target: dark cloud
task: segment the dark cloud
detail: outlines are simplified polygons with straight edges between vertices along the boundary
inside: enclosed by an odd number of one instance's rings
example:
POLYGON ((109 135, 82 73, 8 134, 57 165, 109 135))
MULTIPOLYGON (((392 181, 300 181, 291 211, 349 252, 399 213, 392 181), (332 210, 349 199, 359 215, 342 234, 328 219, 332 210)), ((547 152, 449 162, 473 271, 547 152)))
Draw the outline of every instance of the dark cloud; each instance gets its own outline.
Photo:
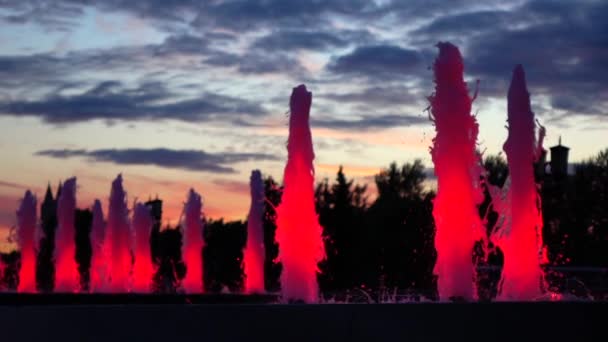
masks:
POLYGON ((298 60, 291 56, 277 53, 275 54, 250 53, 240 57, 238 69, 240 73, 247 74, 256 74, 281 73, 287 76, 291 75, 296 76, 303 76, 307 74, 306 69, 302 66, 298 60))
POLYGON ((179 169, 191 171, 203 171, 226 174, 237 172, 230 165, 241 162, 251 161, 272 160, 278 160, 277 156, 261 153, 210 153, 200 150, 175 150, 163 148, 149 149, 132 149, 103 149, 95 150, 73 149, 45 150, 34 153, 35 155, 63 159, 79 157, 83 157, 95 162, 109 162, 121 165, 151 165, 166 168, 179 169))
POLYGON ((523 64, 526 71, 528 84, 533 101, 548 101, 535 105, 538 112, 549 115, 547 119, 560 121, 574 115, 588 115, 600 118, 608 115, 608 63, 608 25, 605 19, 608 15, 608 4, 600 1, 551 1, 536 0, 510 4, 491 9, 467 7, 459 12, 446 12, 410 33, 415 46, 426 47, 440 40, 449 40, 458 44, 463 52, 467 77, 480 78, 480 98, 505 98, 513 67, 517 64, 523 64))
POLYGON ((108 120, 161 120, 170 119, 191 122, 200 122, 218 120, 230 120, 241 115, 248 116, 259 116, 265 114, 265 110, 259 104, 228 96, 211 93, 206 93, 197 98, 170 102, 166 101, 174 96, 159 83, 145 83, 136 88, 124 88, 120 82, 114 81, 105 81, 80 94, 67 96, 54 94, 44 99, 29 101, 25 100, 0 102, 0 115, 17 116, 31 116, 38 117, 49 123, 62 124, 79 122, 97 119, 108 120))
POLYGON ((404 78, 411 72, 420 68, 422 62, 420 53, 414 50, 407 49, 391 45, 377 45, 373 46, 364 46, 356 48, 355 50, 348 54, 337 57, 328 67, 329 71, 339 74, 347 74, 366 77, 367 78, 391 78, 395 77, 404 78))
POLYGON ((270 51, 298 49, 319 50, 325 50, 336 47, 344 47, 353 44, 361 43, 372 40, 373 36, 366 30, 331 30, 321 31, 301 30, 287 29, 275 31, 253 42, 251 47, 270 51))
POLYGON ((193 25, 199 27, 222 27, 240 31, 247 31, 264 27, 315 27, 328 26, 329 21, 327 18, 332 15, 342 15, 359 17, 375 13, 378 9, 375 2, 363 0, 332 0, 320 1, 312 0, 292 1, 274 0, 260 1, 234 0, 232 1, 220 1, 208 3, 199 10, 197 19, 193 21, 193 25))
POLYGON ((242 55, 224 52, 219 52, 204 59, 203 62, 208 65, 219 67, 234 67, 240 74, 282 74, 287 77, 297 78, 307 76, 308 72, 296 58, 284 53, 277 52, 272 54, 269 54, 258 51, 250 51, 242 55))
POLYGON ((315 127, 319 127, 335 129, 352 130, 359 130, 359 131, 384 129, 402 126, 421 125, 430 123, 428 117, 419 116, 397 115, 389 114, 387 115, 373 115, 363 116, 358 119, 347 120, 341 119, 311 119, 311 125, 315 127))
POLYGON ((211 42, 209 39, 202 37, 184 34, 180 35, 172 35, 165 39, 165 41, 157 46, 151 46, 155 53, 161 55, 165 55, 174 53, 195 54, 204 54, 209 52, 209 46, 211 42))
MULTIPOLYGON (((105 49, 71 51, 64 55, 42 54, 0 57, 0 87, 12 94, 18 89, 28 96, 17 96, 3 102, 4 110, 9 102, 30 109, 46 101, 56 111, 72 102, 96 108, 98 97, 111 97, 120 113, 115 115, 154 118, 167 116, 168 111, 185 110, 183 117, 221 115, 223 107, 203 96, 185 101, 177 94, 163 100, 163 105, 139 101, 135 113, 128 105, 132 93, 116 99, 117 91, 86 100, 74 95, 76 90, 91 86, 88 71, 127 72, 147 67, 166 72, 178 71, 187 74, 220 67, 232 68, 237 76, 273 74, 310 83, 339 86, 359 76, 376 87, 381 82, 415 81, 413 95, 431 91, 432 74, 427 70, 436 53, 431 46, 438 41, 449 40, 459 45, 465 57, 467 77, 481 78, 480 98, 505 97, 512 66, 521 62, 526 69, 533 99, 547 98, 547 112, 556 111, 605 117, 608 104, 607 80, 608 40, 608 4, 604 1, 560 1, 528 0, 506 2, 497 0, 478 2, 455 0, 448 5, 443 0, 379 1, 351 0, 255 1, 240 0, 222 1, 172 1, 154 0, 143 2, 108 0, 94 3, 83 0, 60 0, 49 4, 40 0, 0 1, 4 24, 36 23, 51 29, 69 30, 82 17, 86 7, 94 6, 99 13, 120 12, 143 18, 157 29, 166 29, 170 35, 163 43, 105 49), (330 72, 319 77, 303 68, 293 50, 300 49, 327 52, 337 48, 345 49, 351 46, 358 46, 349 53, 333 57, 325 70, 330 72), (391 37, 403 32, 403 40, 369 34, 391 29, 391 37), (191 63, 173 63, 173 58, 184 55, 198 57, 191 63), (239 49, 230 49, 226 42, 238 43, 239 49), (200 113, 192 114, 196 105, 201 107, 200 113), (67 88, 72 96, 63 96, 67 88)), ((336 92, 325 97, 331 101, 365 102, 365 96, 376 105, 399 105, 398 94, 384 94, 365 90, 360 93, 347 94, 336 92)), ((113 116, 105 112, 102 117, 113 116)))
POLYGON ((511 11, 501 10, 486 10, 482 11, 461 13, 440 17, 421 27, 411 32, 411 36, 414 43, 419 46, 427 47, 436 44, 438 40, 449 40, 456 45, 465 44, 490 29, 501 27, 515 26, 519 24, 525 23, 525 18, 514 16, 511 11))
POLYGON ((0 1, 0 9, 3 9, 7 14, 0 16, 0 21, 9 24, 23 24, 32 22, 42 26, 47 30, 64 31, 69 31, 77 24, 76 20, 85 13, 83 7, 78 5, 60 1, 55 2, 37 1, 33 0, 15 1, 7 0, 9 1, 0 1))
POLYGON ((106 49, 96 49, 73 51, 61 56, 50 53, 41 53, 29 55, 0 55, 0 87, 8 89, 26 89, 29 93, 33 90, 38 90, 42 87, 55 87, 71 83, 83 82, 83 76, 90 72, 102 70, 106 72, 132 72, 137 69, 138 65, 144 65, 145 58, 152 58, 155 46, 135 46, 133 47, 121 47, 106 49))
MULTIPOLYGON (((144 71, 148 72, 147 65, 152 63, 158 66, 156 72, 167 70, 177 70, 184 68, 173 63, 171 57, 184 55, 197 57, 201 59, 222 56, 222 52, 212 47, 215 35, 199 36, 184 34, 170 35, 162 42, 158 44, 123 46, 101 49, 89 49, 70 51, 62 55, 50 53, 40 53, 28 55, 0 55, 0 86, 9 88, 18 87, 39 87, 41 83, 45 85, 51 85, 63 84, 89 72, 93 72, 101 70, 105 72, 123 72, 136 73, 144 71)), ((187 65, 185 71, 191 72, 197 68, 202 68, 202 63, 197 63, 193 65, 187 65)))
POLYGON ((425 21, 431 19, 477 11, 492 10, 498 7, 507 7, 511 4, 503 0, 490 0, 482 1, 460 0, 453 0, 446 4, 445 0, 410 0, 406 1, 396 0, 389 0, 382 6, 381 10, 384 15, 391 14, 398 21, 406 20, 411 21, 425 21))
POLYGON ((374 86, 366 88, 360 91, 347 93, 324 93, 319 95, 320 97, 335 101, 339 103, 349 102, 362 103, 371 105, 390 106, 408 105, 417 104, 426 100, 424 96, 419 94, 413 93, 417 90, 400 85, 395 86, 374 86))
POLYGON ((553 109, 569 111, 573 115, 581 114, 585 115, 602 116, 608 115, 608 66, 608 25, 605 19, 608 15, 608 4, 590 1, 574 2, 542 2, 534 1, 516 9, 514 15, 532 16, 536 19, 519 28, 491 28, 467 45, 468 56, 465 60, 471 73, 481 79, 482 83, 489 83, 488 88, 498 90, 488 95, 504 97, 506 93, 506 84, 510 79, 512 68, 519 63, 524 65, 533 98, 540 95, 548 97, 553 109))
POLYGON ((187 29, 208 32, 213 29, 222 28, 241 32, 270 27, 276 28, 311 27, 330 27, 331 17, 335 15, 345 16, 355 19, 374 17, 387 11, 373 1, 361 0, 328 0, 322 1, 312 0, 290 1, 276 0, 254 1, 243 0, 211 1, 185 0, 155 0, 139 1, 107 0, 93 3, 87 0, 59 0, 48 3, 38 0, 22 0, 18 1, 1 1, 0 7, 10 10, 11 15, 4 17, 4 22, 17 23, 34 23, 57 29, 61 28, 65 30, 70 28, 69 23, 83 16, 85 7, 94 7, 103 12, 118 12, 127 13, 155 23, 156 26, 169 32, 178 32, 187 29))

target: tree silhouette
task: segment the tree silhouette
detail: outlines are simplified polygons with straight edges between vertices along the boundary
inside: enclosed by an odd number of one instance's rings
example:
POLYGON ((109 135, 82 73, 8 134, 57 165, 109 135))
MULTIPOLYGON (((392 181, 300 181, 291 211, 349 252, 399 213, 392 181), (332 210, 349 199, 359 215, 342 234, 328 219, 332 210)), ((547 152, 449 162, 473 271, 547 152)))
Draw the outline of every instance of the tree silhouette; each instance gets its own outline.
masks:
POLYGON ((21 261, 21 255, 19 251, 14 251, 7 253, 0 253, 0 273, 0 289, 5 289, 13 291, 17 290, 19 278, 19 272, 21 261))
POLYGON ((75 216, 75 227, 76 231, 75 240, 75 258, 77 263, 80 276, 80 282, 81 290, 88 291, 90 283, 90 271, 92 252, 92 246, 90 236, 93 216, 91 210, 87 209, 84 210, 76 209, 75 216))
POLYGON ((61 185, 58 186, 57 196, 53 198, 50 185, 48 185, 45 197, 40 209, 41 225, 42 233, 39 242, 39 248, 37 258, 36 276, 37 290, 41 292, 50 292, 54 290, 55 272, 54 258, 55 240, 55 233, 58 222, 56 213, 57 207, 57 198, 59 197, 61 185))
MULTIPOLYGON (((422 162, 416 160, 401 166, 393 163, 373 177, 378 195, 371 204, 367 203, 367 187, 354 184, 340 167, 333 182, 326 179, 316 186, 316 208, 323 231, 326 258, 320 261, 318 279, 321 292, 325 297, 355 301, 372 297, 374 293, 385 291, 422 294, 429 298, 436 298, 436 281, 433 270, 436 257, 432 208, 434 192, 429 189, 422 162)), ((551 265, 608 267, 608 148, 576 166, 574 175, 562 177, 539 173, 544 225, 543 238, 551 265)), ((204 231, 205 245, 203 250, 205 289, 210 292, 241 291, 243 286, 243 250, 246 240, 246 221, 225 222, 221 219, 208 221, 204 231)), ((181 253, 182 235, 180 227, 167 227, 161 231, 162 200, 147 201, 155 220, 150 239, 152 259, 158 269, 153 280, 156 293, 177 293, 186 269, 181 253)), ((41 207, 40 235, 36 273, 37 290, 50 293, 54 287, 54 264, 55 232, 57 224, 56 201, 49 188, 41 207)), ((265 287, 268 292, 280 291, 281 266, 277 259, 280 247, 275 240, 276 206, 280 204, 282 188, 269 176, 264 181, 266 202, 264 207, 265 287)), ((478 242, 472 256, 472 262, 479 266, 477 289, 481 301, 495 297, 503 259, 502 252, 486 240, 478 242)), ((489 155, 483 161, 482 185, 485 197, 478 209, 489 235, 496 226, 499 217, 490 195, 490 188, 504 188, 508 175, 508 165, 501 156, 489 155)), ((83 291, 89 289, 91 246, 90 235, 92 215, 90 211, 76 209, 75 255, 83 291)), ((580 273, 561 274, 548 268, 548 280, 552 289, 586 295, 588 290, 572 286, 580 279, 596 296, 605 295, 601 286, 602 274, 580 273)), ((0 289, 17 289, 21 254, 15 251, 10 253, 0 253, 0 289)))
POLYGON ((185 264, 182 258, 181 250, 182 242, 182 234, 179 226, 174 228, 168 227, 160 231, 153 225, 151 247, 155 246, 154 250, 151 252, 157 266, 157 270, 153 280, 153 285, 156 292, 165 293, 176 293, 179 286, 179 281, 184 278, 186 270, 185 264))
POLYGON ((246 224, 241 221, 236 221, 224 223, 223 219, 218 220, 209 220, 205 225, 204 233, 205 245, 203 249, 204 275, 204 280, 205 290, 209 292, 222 292, 225 288, 232 292, 240 292, 243 288, 243 251, 246 241, 246 224))
POLYGON ((276 225, 276 213, 275 208, 281 203, 282 187, 281 189, 271 176, 264 180, 265 202, 263 220, 265 257, 264 265, 265 281, 265 289, 270 292, 276 292, 280 291, 280 276, 282 268, 282 264, 277 261, 279 250, 279 246, 275 239, 276 225))
POLYGON ((323 234, 326 258, 319 263, 320 272, 318 279, 320 288, 326 295, 335 296, 342 292, 359 287, 366 288, 366 280, 363 275, 367 274, 366 269, 370 267, 369 258, 369 249, 365 244, 365 232, 366 228, 365 221, 366 200, 365 195, 366 187, 357 185, 353 187, 353 180, 347 180, 341 165, 337 173, 336 182, 330 188, 327 181, 317 185, 316 196, 317 208, 320 223, 323 228, 323 234))
POLYGON ((424 182, 426 178, 424 171, 424 166, 420 160, 415 160, 414 163, 406 163, 400 169, 395 162, 375 176, 375 181, 379 196, 369 209, 369 228, 372 233, 369 240, 373 244, 373 248, 378 256, 377 264, 379 268, 378 272, 381 280, 380 288, 395 289, 402 291, 421 293, 431 298, 436 297, 436 279, 432 272, 436 257, 436 252, 433 245, 435 228, 432 216, 432 201, 435 193, 424 189, 424 182))

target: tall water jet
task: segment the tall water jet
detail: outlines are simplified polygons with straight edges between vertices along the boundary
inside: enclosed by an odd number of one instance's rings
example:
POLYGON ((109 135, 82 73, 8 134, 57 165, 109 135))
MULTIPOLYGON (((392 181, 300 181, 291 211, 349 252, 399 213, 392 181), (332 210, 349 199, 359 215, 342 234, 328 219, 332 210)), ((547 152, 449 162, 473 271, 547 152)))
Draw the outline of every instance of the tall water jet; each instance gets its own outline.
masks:
POLYGON ((437 259, 434 272, 438 277, 438 290, 440 299, 445 300, 457 297, 467 300, 475 299, 474 272, 472 261, 472 252, 475 241, 482 238, 482 226, 476 206, 482 201, 483 195, 479 185, 481 170, 478 156, 476 152, 476 141, 478 133, 478 126, 475 117, 471 115, 471 100, 463 76, 464 67, 462 57, 457 47, 447 42, 438 43, 439 54, 434 63, 435 93, 429 97, 431 104, 431 118, 434 122, 436 131, 431 152, 437 178, 437 195, 434 201, 433 216, 436 224, 435 247, 437 251, 437 259))
POLYGON ((18 223, 17 230, 17 238, 21 255, 21 266, 19 272, 19 277, 18 292, 36 292, 36 280, 35 276, 36 268, 36 252, 37 248, 35 240, 37 223, 37 202, 36 197, 32 194, 30 190, 27 190, 16 214, 18 223))
POLYGON ((277 209, 277 223, 276 238, 279 245, 279 259, 282 263, 283 269, 281 275, 281 291, 283 300, 301 300, 307 302, 318 302, 318 286, 317 281, 318 263, 324 256, 324 252, 322 240, 322 230, 315 210, 314 187, 314 154, 309 119, 312 95, 304 85, 300 85, 293 90, 290 100, 289 136, 287 148, 288 152, 288 158, 284 173, 284 189, 281 202, 277 209))
POLYGON ((128 292, 130 289, 130 277, 132 265, 131 249, 132 245, 132 234, 130 228, 128 217, 128 211, 125 192, 122 183, 122 175, 119 174, 112 183, 109 204, 107 228, 106 232, 107 250, 109 257, 109 282, 108 291, 115 293, 128 292))
POLYGON ((186 274, 182 282, 184 289, 189 293, 199 293, 203 292, 203 269, 202 250, 204 242, 202 232, 203 228, 202 213, 202 205, 201 196, 192 189, 190 189, 187 201, 184 207, 185 220, 182 224, 184 233, 183 232, 184 240, 182 246, 182 254, 187 266, 186 274))
POLYGON ((97 198, 92 206, 93 218, 91 233, 92 256, 91 257, 91 287, 91 292, 102 292, 106 290, 108 280, 107 265, 107 255, 105 245, 105 234, 106 224, 104 220, 103 211, 101 203, 97 198))
POLYGON ((76 232, 75 227, 76 193, 76 178, 72 177, 66 181, 61 188, 61 191, 58 197, 57 209, 58 225, 55 238, 55 252, 56 270, 55 291, 60 292, 76 292, 80 289, 78 273, 78 268, 75 258, 75 236, 76 232))
POLYGON ((133 231, 135 235, 135 260, 133 268, 133 287, 136 292, 145 293, 150 292, 154 273, 154 269, 150 246, 150 238, 153 221, 149 208, 144 203, 137 203, 134 209, 132 223, 133 231))
POLYGON ((264 260, 265 256, 264 245, 263 217, 264 211, 264 185, 260 170, 253 170, 250 179, 251 203, 250 211, 248 217, 247 242, 244 257, 245 289, 246 293, 261 293, 265 291, 264 282, 264 260))
POLYGON ((507 198, 508 213, 510 217, 509 224, 504 224, 491 235, 495 244, 500 247, 504 254, 504 261, 499 298, 505 300, 532 300, 542 295, 542 281, 543 275, 540 265, 540 253, 542 245, 542 218, 540 212, 540 202, 534 177, 534 164, 538 156, 538 152, 542 147, 542 135, 536 142, 534 114, 531 109, 530 98, 526 84, 524 70, 521 65, 517 65, 514 69, 508 95, 508 137, 503 147, 507 157, 510 181, 507 198))

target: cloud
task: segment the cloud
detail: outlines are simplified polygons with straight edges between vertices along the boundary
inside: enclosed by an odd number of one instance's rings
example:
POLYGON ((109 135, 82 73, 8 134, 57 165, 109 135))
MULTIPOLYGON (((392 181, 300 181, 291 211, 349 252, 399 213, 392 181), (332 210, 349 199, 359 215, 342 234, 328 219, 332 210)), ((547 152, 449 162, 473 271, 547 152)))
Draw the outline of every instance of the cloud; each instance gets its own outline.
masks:
POLYGON ((349 120, 339 119, 312 119, 311 125, 315 127, 319 127, 342 130, 358 130, 362 131, 374 129, 383 129, 401 126, 421 125, 429 123, 429 119, 421 116, 395 115, 390 114, 388 115, 372 115, 364 116, 358 119, 349 120))
POLYGON ((17 189, 25 189, 28 187, 22 184, 12 182, 2 181, 0 179, 0 187, 5 187, 17 189))
POLYGON ((364 90, 345 93, 323 93, 318 96, 340 103, 348 102, 361 103, 372 105, 391 106, 419 104, 418 103, 426 100, 424 95, 416 94, 417 89, 407 87, 400 85, 395 86, 376 86, 366 87, 364 90))
POLYGON ((31 116, 38 117, 46 122, 54 124, 66 124, 87 121, 96 119, 109 120, 163 120, 170 119, 188 122, 200 122, 218 120, 228 120, 242 115, 247 116, 260 116, 266 113, 261 105, 249 101, 215 93, 205 93, 196 98, 174 101, 170 101, 173 95, 161 83, 153 82, 144 83, 135 88, 125 88, 119 81, 103 81, 86 91, 76 95, 64 95, 52 94, 40 100, 17 100, 0 102, 0 115, 17 116, 31 116))
POLYGON ((375 45, 358 47, 350 53, 338 57, 328 65, 328 71, 338 74, 346 74, 365 77, 371 79, 401 77, 400 78, 408 77, 407 73, 417 70, 421 67, 421 56, 416 50, 407 49, 392 45, 375 45))
MULTIPOLYGON (((365 102, 364 95, 369 95, 368 102, 385 106, 398 105, 398 98, 366 90, 348 95, 329 89, 339 89, 357 77, 371 83, 405 81, 415 97, 432 89, 432 74, 426 70, 436 53, 431 46, 441 40, 450 40, 461 46, 465 59, 467 76, 481 78, 480 97, 504 98, 513 65, 523 63, 526 69, 533 99, 544 97, 548 113, 555 111, 555 118, 570 113, 605 118, 608 99, 606 94, 608 29, 604 19, 608 14, 608 6, 605 2, 588 0, 578 2, 530 0, 472 2, 465 0, 453 0, 448 7, 440 0, 385 1, 305 0, 293 3, 280 0, 252 1, 241 0, 201 2, 192 0, 180 1, 153 1, 142 3, 111 0, 95 3, 79 0, 59 0, 50 5, 37 0, 2 2, 4 23, 11 24, 34 23, 58 29, 68 29, 81 22, 87 10, 93 8, 100 14, 123 13, 140 18, 169 35, 163 42, 145 45, 69 51, 62 55, 44 53, 29 55, 0 56, 0 88, 11 96, 2 94, 4 109, 8 102, 26 106, 54 99, 48 91, 69 84, 72 98, 61 96, 59 100, 82 100, 73 91, 93 86, 90 80, 99 79, 97 72, 140 75, 155 72, 164 73, 168 88, 180 91, 174 77, 178 72, 187 77, 195 72, 215 86, 219 68, 228 68, 223 88, 230 82, 261 82, 262 76, 271 75, 280 84, 294 80, 326 85, 325 93, 333 92, 327 99, 331 101, 365 102), (329 64, 318 67, 330 73, 319 75, 304 68, 296 54, 301 49, 334 55, 329 64), (349 53, 340 52, 355 46, 349 53)), ((162 103, 175 103, 176 107, 142 108, 153 115, 134 115, 154 118, 165 116, 167 109, 193 111, 193 107, 201 105, 200 120, 207 120, 209 110, 214 111, 206 96, 187 96, 177 93, 162 103)), ((391 112, 395 108, 382 108, 391 112)))
POLYGON ((506 83, 510 80, 511 72, 515 64, 520 63, 524 65, 532 97, 547 96, 553 110, 566 111, 574 115, 606 116, 608 103, 608 70, 606 63, 608 56, 608 25, 595 23, 604 23, 604 19, 608 14, 608 4, 599 2, 585 1, 575 3, 569 2, 543 2, 533 1, 514 10, 513 16, 530 16, 535 18, 522 27, 495 27, 488 30, 467 45, 468 56, 465 60, 471 73, 480 78, 482 83, 489 83, 488 88, 499 90, 489 95, 504 97, 506 92, 506 83))
POLYGON ((0 5, 6 14, 0 16, 0 21, 10 24, 22 24, 32 22, 42 26, 47 30, 60 31, 70 31, 76 24, 76 19, 84 14, 84 9, 78 5, 59 1, 55 2, 33 1, 23 0, 25 1, 3 1, 0 5))
POLYGON ((366 30, 310 30, 286 29, 284 30, 277 30, 254 41, 251 46, 254 48, 270 51, 298 49, 317 50, 325 50, 337 47, 345 47, 352 44, 359 43, 371 40, 373 36, 366 30))
POLYGON ((278 53, 274 54, 267 54, 252 52, 239 57, 238 71, 243 74, 257 74, 280 73, 284 74, 285 76, 294 75, 298 75, 302 76, 308 73, 295 58, 288 55, 278 53))
POLYGON ((91 161, 100 162, 109 162, 121 165, 151 165, 166 168, 187 170, 188 171, 203 171, 224 174, 236 173, 236 170, 229 165, 249 161, 271 161, 278 160, 277 156, 261 153, 210 153, 200 150, 175 150, 164 148, 146 149, 128 148, 126 149, 101 149, 97 150, 71 149, 53 149, 38 151, 35 155, 62 159, 75 158, 79 157, 86 158, 91 161))
POLYGON ((250 187, 248 183, 239 181, 223 179, 216 179, 212 182, 215 184, 230 192, 244 194, 248 194, 250 190, 250 187))
POLYGON ((328 0, 324 1, 306 0, 291 2, 287 2, 280 0, 256 1, 239 0, 227 1, 209 2, 198 11, 198 17, 191 23, 196 27, 222 27, 237 31, 248 31, 262 27, 315 27, 326 26, 330 23, 328 17, 332 15, 350 15, 361 16, 374 13, 377 9, 375 2, 362 0, 328 0))

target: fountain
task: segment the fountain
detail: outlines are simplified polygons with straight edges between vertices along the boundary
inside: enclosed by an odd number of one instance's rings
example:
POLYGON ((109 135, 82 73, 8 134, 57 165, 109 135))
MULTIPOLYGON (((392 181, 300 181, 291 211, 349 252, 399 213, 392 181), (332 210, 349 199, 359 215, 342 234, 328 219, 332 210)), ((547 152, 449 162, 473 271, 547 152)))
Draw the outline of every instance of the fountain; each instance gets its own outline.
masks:
POLYGON ((132 265, 132 257, 131 253, 132 241, 132 234, 129 223, 126 199, 126 195, 122 185, 122 175, 119 174, 112 183, 109 203, 108 216, 108 220, 106 230, 106 239, 104 245, 109 257, 109 278, 108 291, 114 293, 123 293, 130 291, 130 277, 132 265))
POLYGON ((472 251, 475 242, 483 237, 482 226, 476 207, 483 199, 479 181, 481 172, 476 147, 478 127, 475 117, 471 115, 471 99, 466 85, 463 80, 464 67, 462 57, 457 47, 449 43, 438 43, 439 55, 434 63, 435 85, 435 92, 429 99, 431 103, 431 115, 435 125, 436 133, 431 152, 437 178, 437 196, 434 201, 433 214, 436 226, 435 245, 437 252, 437 259, 434 271, 438 278, 438 290, 440 299, 460 298, 472 301, 476 296, 474 285, 474 270, 472 262, 472 251))
POLYGON ((188 293, 199 293, 203 292, 203 269, 202 250, 204 243, 203 237, 202 208, 201 196, 192 189, 190 189, 187 201, 184 206, 185 220, 182 224, 183 230, 182 256, 186 263, 187 269, 186 275, 181 284, 188 293))
POLYGON ((36 281, 35 277, 36 261, 36 252, 37 248, 35 240, 37 224, 37 202, 36 197, 32 194, 30 190, 27 190, 16 214, 18 223, 17 229, 17 234, 18 242, 21 253, 21 265, 19 275, 19 279, 18 292, 22 292, 31 293, 36 292, 36 281))
POLYGON ((133 290, 140 293, 147 293, 151 292, 151 288, 154 272, 154 267, 151 254, 150 245, 150 235, 153 223, 149 208, 144 203, 136 203, 133 211, 132 230, 135 235, 135 258, 133 268, 133 290))
POLYGON ((93 215, 93 219, 91 231, 91 243, 92 247, 91 264, 91 268, 90 272, 91 276, 91 284, 90 286, 91 292, 103 292, 106 290, 108 281, 107 266, 107 255, 104 242, 106 225, 104 219, 102 206, 100 201, 96 199, 92 207, 93 215))
POLYGON ((281 293, 284 300, 300 300, 311 303, 318 302, 317 263, 323 258, 324 252, 322 238, 322 230, 315 211, 314 192, 314 154, 309 123, 309 116, 312 99, 312 93, 307 91, 305 85, 300 85, 293 89, 290 101, 289 137, 287 146, 288 154, 287 164, 284 171, 284 189, 281 202, 277 209, 277 222, 276 239, 279 245, 279 259, 283 265, 281 276, 281 293))
POLYGON ((76 178, 74 177, 65 181, 61 189, 57 204, 57 209, 58 225, 55 237, 55 253, 56 271, 55 290, 58 292, 74 292, 80 289, 79 280, 75 258, 75 236, 76 232, 75 227, 76 193, 76 178))
POLYGON ((251 205, 248 217, 247 238, 247 243, 244 255, 244 266, 245 288, 245 293, 261 293, 265 291, 264 282, 264 260, 265 256, 264 247, 264 232, 263 228, 264 200, 264 185, 260 170, 253 170, 250 179, 251 205))
POLYGON ((539 210, 540 202, 534 177, 534 163, 538 160, 542 146, 542 135, 536 142, 534 114, 531 109, 530 98, 526 85, 524 70, 520 64, 514 70, 508 94, 508 138, 504 145, 504 150, 507 154, 510 182, 505 204, 509 219, 493 233, 492 239, 496 245, 500 247, 504 254, 504 261, 499 298, 503 300, 534 300, 542 295, 542 280, 543 276, 540 264, 540 252, 542 245, 542 217, 539 210))
MULTIPOLYGON (((542 220, 533 165, 541 156, 544 127, 540 127, 538 139, 522 66, 516 66, 508 96, 508 138, 504 145, 510 174, 503 188, 488 186, 493 208, 502 214, 490 238, 505 255, 498 300, 522 302, 475 304, 462 302, 477 300, 473 254, 475 241, 486 240, 477 205, 482 201, 480 160, 476 148, 478 125, 471 111, 472 100, 463 79, 464 67, 459 48, 449 43, 438 43, 439 54, 434 63, 435 92, 430 98, 430 115, 436 130, 431 151, 438 188, 432 212, 436 228, 435 243, 437 258, 434 268, 440 300, 454 303, 438 304, 414 294, 408 298, 425 303, 410 305, 353 304, 359 290, 371 304, 380 302, 367 293, 368 288, 387 288, 382 262, 397 256, 375 259, 383 243, 393 244, 412 259, 412 267, 402 271, 428 274, 428 259, 420 264, 416 244, 404 244, 410 234, 396 242, 374 236, 376 226, 353 229, 365 251, 336 266, 360 270, 380 279, 360 284, 322 288, 328 293, 344 290, 353 305, 265 305, 270 303, 319 302, 318 263, 325 256, 322 231, 315 209, 315 169, 311 130, 309 125, 312 95, 303 84, 293 88, 290 101, 289 135, 282 197, 275 188, 266 188, 271 203, 279 203, 276 209, 276 237, 280 264, 265 275, 264 260, 277 252, 271 233, 264 236, 264 226, 272 228, 271 215, 264 217, 264 184, 260 170, 252 171, 250 179, 251 202, 242 270, 240 254, 245 235, 243 222, 218 223, 218 228, 231 227, 216 245, 210 235, 208 250, 215 248, 232 253, 209 253, 208 290, 220 292, 230 277, 231 291, 238 288, 244 270, 244 293, 204 293, 202 197, 191 188, 180 219, 181 232, 172 229, 161 232, 162 200, 134 204, 132 226, 120 173, 112 183, 106 224, 100 200, 93 203, 90 242, 86 237, 91 219, 89 211, 76 209, 76 177, 65 181, 55 201, 49 189, 40 211, 46 237, 37 247, 36 197, 27 190, 17 212, 17 237, 21 252, 2 253, 0 266, 2 285, 14 290, 15 269, 18 273, 18 293, 0 293, 0 319, 3 323, 3 338, 11 340, 78 339, 90 335, 99 340, 166 340, 202 334, 209 340, 281 339, 328 340, 487 340, 489 336, 510 340, 523 337, 553 341, 596 340, 604 317, 592 313, 606 302, 568 302, 573 298, 551 293, 553 297, 569 299, 563 302, 530 302, 543 298, 544 282, 541 266, 542 220), (91 293, 79 293, 78 273, 84 274, 81 284, 86 285, 87 248, 91 242, 91 293), (265 292, 265 276, 274 283, 275 270, 280 270, 281 298, 265 292), (154 288, 163 293, 151 294, 153 274, 165 285, 154 288), (51 292, 56 274, 56 294, 36 293, 36 279, 41 292, 51 292), (161 260, 157 275, 151 256, 161 260), (50 261, 54 248, 56 265, 50 261)), ((404 303, 397 295, 402 288, 383 298, 393 303, 404 303)), ((413 208, 402 205, 389 207, 388 214, 413 208)), ((415 212, 431 220, 427 209, 415 212)), ((341 236, 327 234, 328 239, 340 240, 341 236)), ((332 299, 323 303, 345 304, 332 299)), ((432 234, 432 227, 423 233, 432 234)))

